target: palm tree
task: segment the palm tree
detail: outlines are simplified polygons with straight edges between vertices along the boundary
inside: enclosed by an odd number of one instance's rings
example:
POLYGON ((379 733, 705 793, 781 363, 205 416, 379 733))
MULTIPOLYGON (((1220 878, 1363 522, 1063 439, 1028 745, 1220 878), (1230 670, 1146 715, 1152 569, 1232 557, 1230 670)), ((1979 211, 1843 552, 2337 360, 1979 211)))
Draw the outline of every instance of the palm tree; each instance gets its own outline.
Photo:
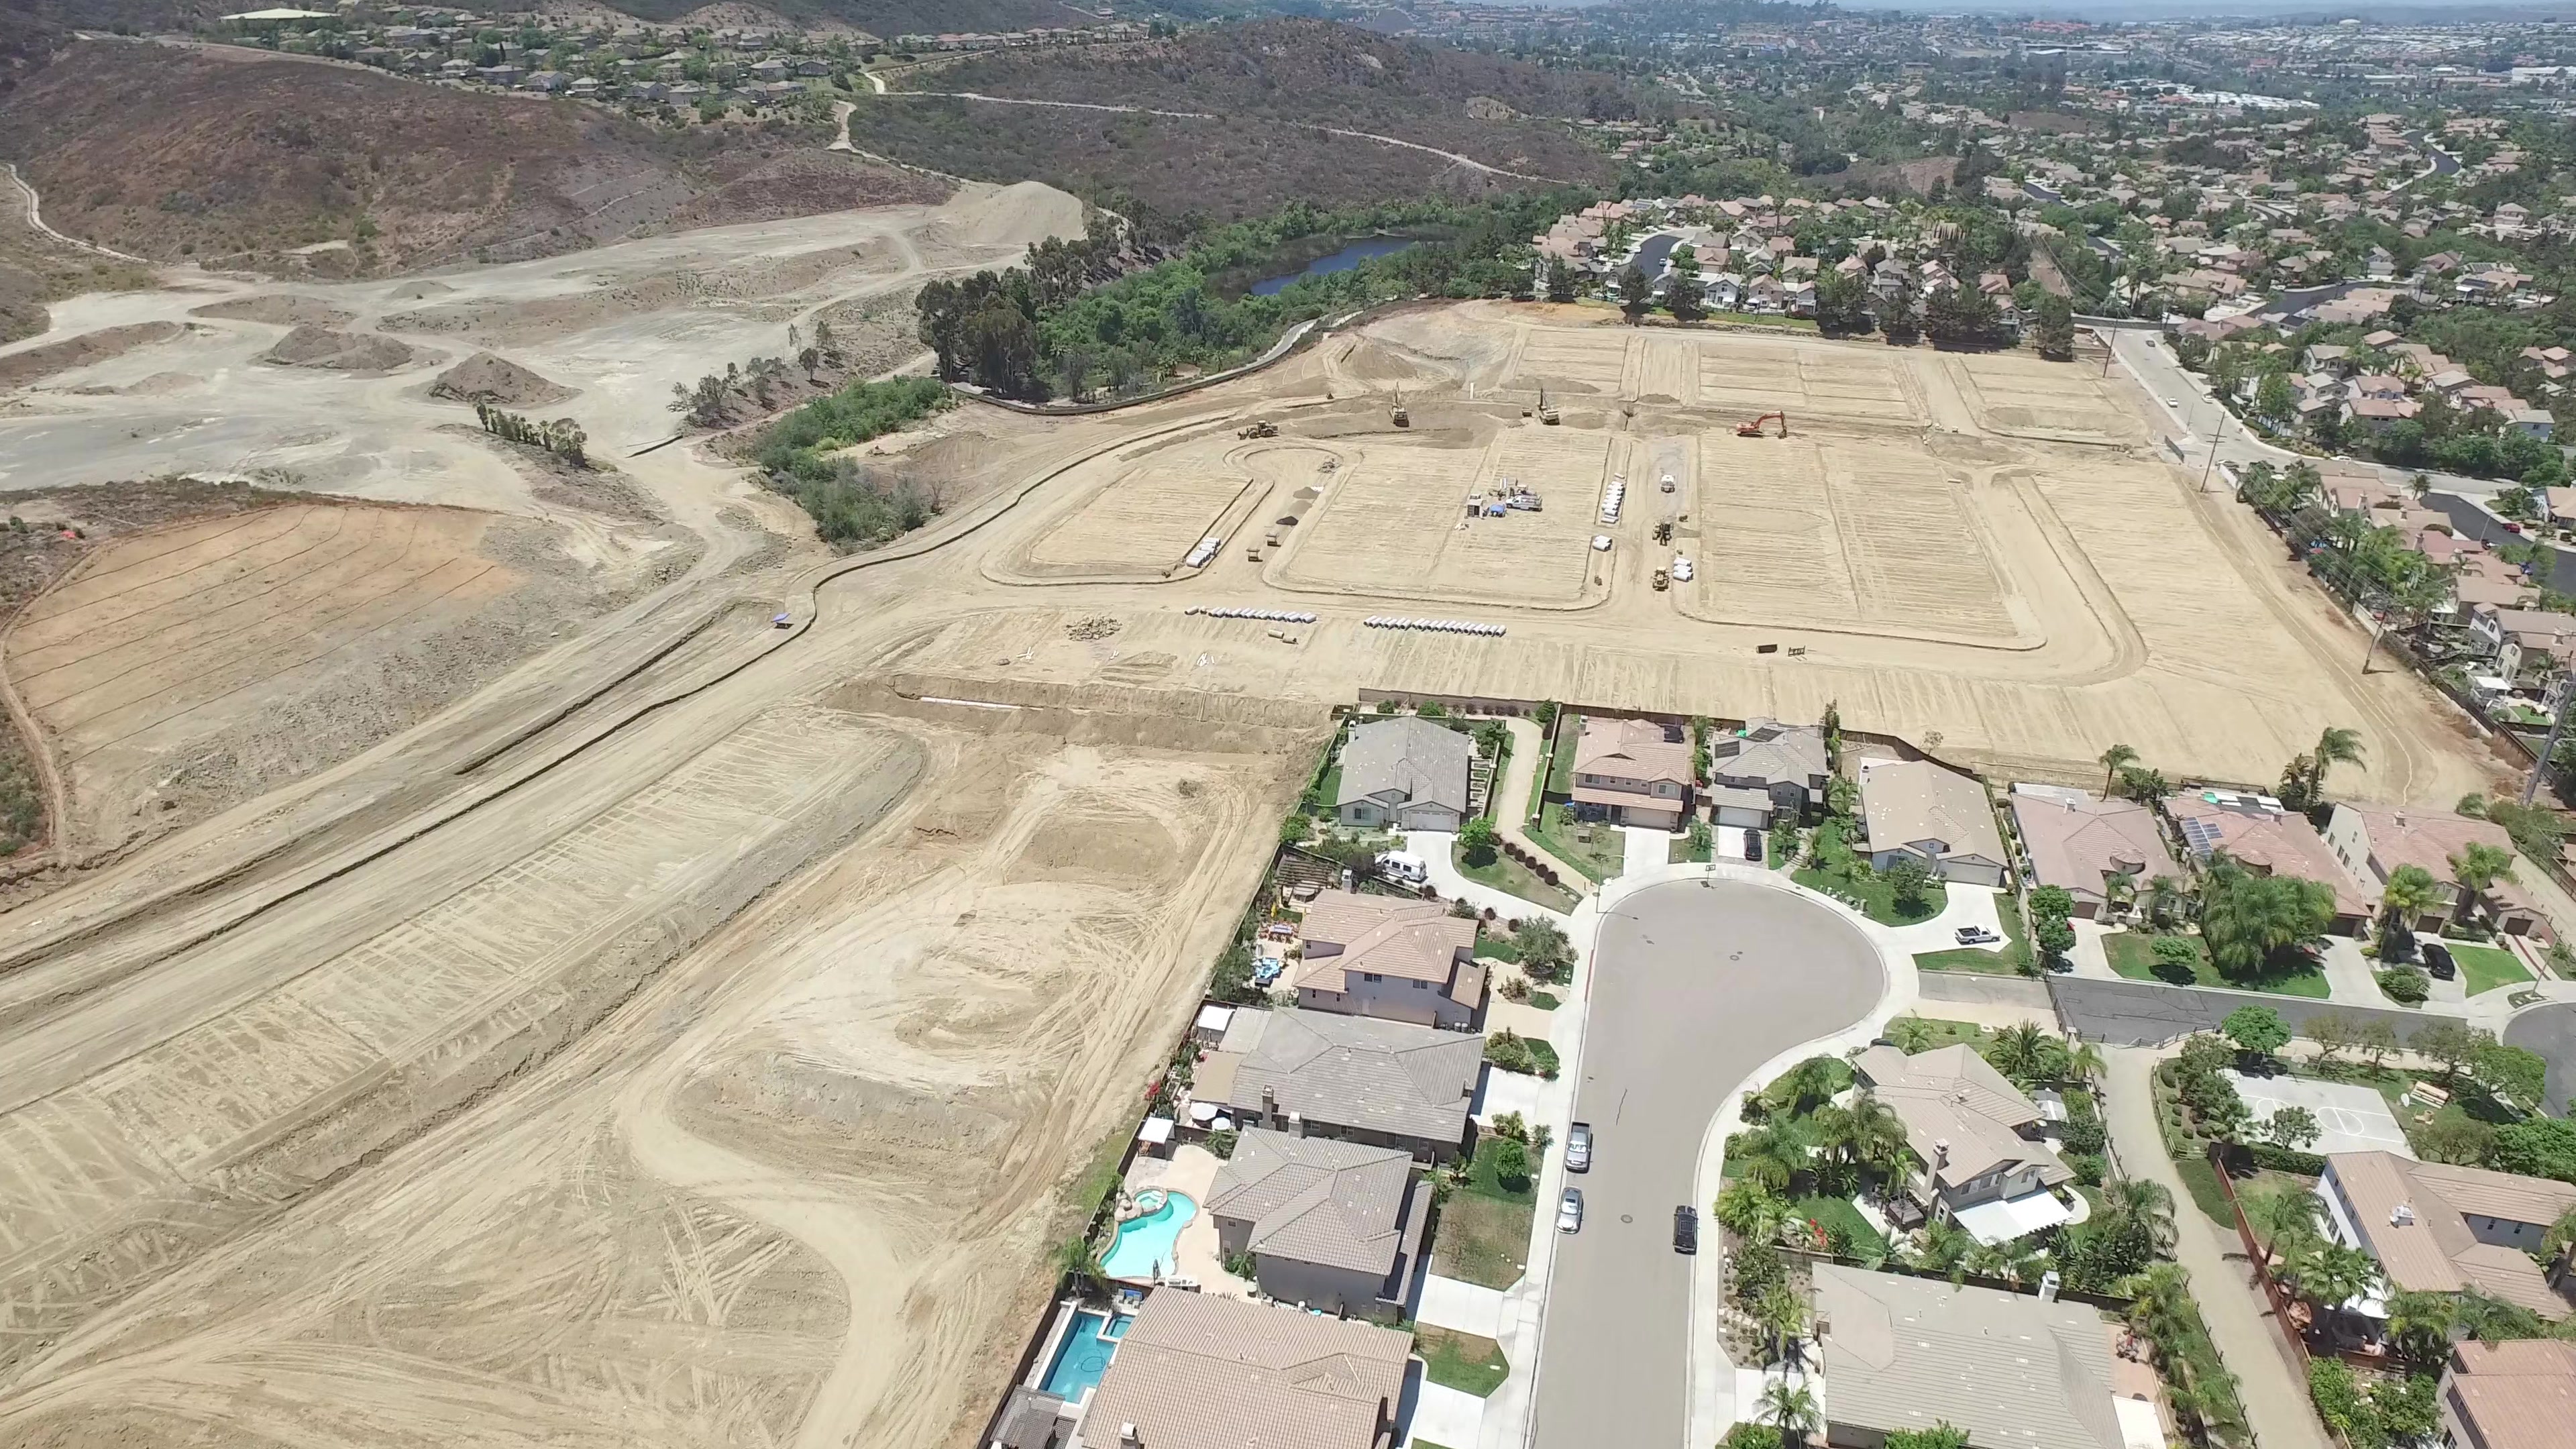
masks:
POLYGON ((1741 1176, 1721 1191, 1714 1205, 1714 1215, 1725 1229, 1747 1242, 1768 1242, 1773 1240, 1790 1213, 1790 1205, 1775 1192, 1749 1177, 1741 1176))
POLYGON ((2104 887, 2106 918, 2117 919, 2125 916, 2137 897, 2138 883, 2135 875, 2123 870, 2106 875, 2104 887))
POLYGON ((2109 795, 2112 789, 2112 783, 2121 767, 2136 762, 2139 758, 2137 751, 2127 744, 2114 744, 2100 755, 2097 762, 2103 765, 2106 771, 2104 794, 2109 795))
POLYGON ((2486 891, 2498 880, 2514 880, 2514 856, 2507 849, 2483 842, 2471 842, 2460 853, 2447 858, 2454 877, 2476 910, 2484 912, 2486 891))
POLYGON ((1902 1117, 1865 1087, 1857 1093, 1843 1113, 1837 1145, 1857 1168, 1890 1175, 1902 1167, 1910 1147, 1902 1117))
POLYGON ((2440 893, 2439 884, 2427 870, 2417 865, 2402 865, 2392 872, 2383 889, 2382 905, 2383 921, 2393 917, 2410 929, 2426 910, 2439 903, 2440 893))
POLYGON ((2344 1304, 2368 1291, 2377 1282, 2377 1264, 2367 1253, 2335 1243, 2326 1243, 2315 1249, 2297 1264, 2295 1278, 2299 1294, 2315 1305, 2321 1315, 2338 1312, 2344 1304))
POLYGON ((2150 927, 2164 927, 2179 917, 2185 908, 2187 893, 2183 880, 2173 875, 2160 874, 2150 879, 2145 888, 2144 909, 2150 927))
POLYGON ((1924 1246, 1912 1255, 1914 1265, 1924 1270, 1948 1274, 1954 1283, 1960 1281, 1966 1273, 1965 1261, 1977 1245, 1968 1233, 1953 1221, 1942 1220, 1929 1223, 1924 1230, 1924 1246))
POLYGON ((1820 1425, 1821 1417, 1811 1391, 1803 1385, 1793 1387, 1784 1379, 1770 1384, 1761 1396, 1759 1407, 1761 1415, 1780 1432, 1784 1449, 1793 1444, 1802 1444, 1820 1425))
POLYGON ((2292 1190, 2256 1197, 2247 1206, 2247 1218, 2266 1243, 2263 1262, 2266 1266, 2278 1260, 2301 1256, 2320 1244, 2321 1203, 2311 1192, 2292 1190))
POLYGON ((2459 1302, 2454 1295, 2438 1292, 2399 1292, 2389 1298, 2388 1341, 2399 1358, 2415 1366, 2428 1367, 2437 1364, 2449 1351, 2451 1334, 2458 1319, 2459 1302))
POLYGON ((1088 1240, 1080 1236, 1067 1238, 1060 1244, 1055 1255, 1055 1264, 1072 1282, 1073 1289, 1082 1296, 1089 1297, 1106 1293, 1109 1279, 1103 1262, 1088 1240))
POLYGON ((1902 1051, 1909 1055, 1919 1053, 1928 1047, 1932 1033, 1928 1024, 1918 1016, 1908 1016, 1895 1019, 1889 1024, 1888 1033, 1891 1041, 1902 1051))
POLYGON ((2018 1082, 2025 1082, 2035 1077, 2045 1063, 2048 1037, 2036 1024, 2025 1022, 1999 1030, 1987 1053, 1989 1061, 2002 1073, 2018 1082))
POLYGON ((2311 805, 2322 801, 2326 774, 2333 765, 2340 763, 2363 765, 2363 747, 2357 730, 2338 727, 2327 727, 2322 732, 2311 758, 2308 795, 2311 805))
POLYGON ((2174 1204, 2170 1192, 2160 1184, 2143 1178, 2124 1177, 2107 1180, 2101 1187, 2104 1215, 2112 1221, 2133 1224, 2141 1228, 2159 1254, 2171 1252, 2175 1242, 2174 1204))
POLYGON ((1802 1339, 1808 1323, 1807 1306, 1803 1299, 1785 1283, 1779 1283, 1766 1290, 1755 1305, 1753 1318, 1771 1337, 1773 1362, 1788 1357, 1790 1342, 1802 1339))
POLYGON ((2025 1240, 2015 1239, 1996 1244, 1978 1244, 1967 1253, 1962 1266, 1973 1275, 2003 1280, 2017 1287, 2041 1261, 2038 1251, 2025 1240))
POLYGON ((2106 1070, 2106 1062, 2099 1046, 2091 1042, 2078 1043, 2069 1055, 2067 1069, 2071 1077, 2078 1082, 2090 1084, 2099 1080, 2106 1070))

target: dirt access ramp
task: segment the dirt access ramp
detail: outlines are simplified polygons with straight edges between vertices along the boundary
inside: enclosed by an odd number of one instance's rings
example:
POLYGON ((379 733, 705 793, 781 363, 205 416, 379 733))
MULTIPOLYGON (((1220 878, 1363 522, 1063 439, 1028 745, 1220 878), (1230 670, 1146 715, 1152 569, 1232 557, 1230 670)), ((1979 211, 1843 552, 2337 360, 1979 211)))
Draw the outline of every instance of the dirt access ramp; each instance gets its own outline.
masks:
POLYGON ((61 843, 76 857, 163 832, 343 760, 419 721, 554 639, 566 621, 590 618, 629 599, 657 578, 656 540, 641 527, 544 522, 469 511, 300 500, 147 529, 103 542, 19 614, 0 646, 10 686, 36 722, 70 797, 61 843))

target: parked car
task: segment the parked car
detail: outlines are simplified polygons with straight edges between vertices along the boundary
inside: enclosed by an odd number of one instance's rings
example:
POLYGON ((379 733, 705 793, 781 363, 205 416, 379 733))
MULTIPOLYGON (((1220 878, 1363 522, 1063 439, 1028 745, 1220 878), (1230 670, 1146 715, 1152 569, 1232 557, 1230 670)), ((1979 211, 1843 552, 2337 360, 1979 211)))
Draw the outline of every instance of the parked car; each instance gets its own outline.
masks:
POLYGON ((1964 946, 1975 946, 1999 943, 2002 938, 1995 932, 1979 926, 1969 925, 1956 928, 1954 938, 1958 944, 1964 946))
POLYGON ((1745 857, 1749 862, 1760 863, 1764 858, 1763 832, 1755 828, 1746 827, 1744 831, 1744 841, 1745 857))
POLYGON ((1564 1154, 1564 1165, 1569 1172, 1587 1172, 1590 1164, 1593 1146, 1592 1128, 1587 1122, 1577 1121, 1571 1124, 1564 1154))
POLYGON ((2426 970, 2435 978, 2443 980, 2453 979, 2456 973, 2456 963, 2450 951, 2442 943, 2431 941, 2420 941, 2419 948, 2426 970))
POLYGON ((1674 1218, 1673 1243, 1676 1252, 1695 1256, 1697 1248, 1698 1216, 1696 1209, 1688 1204, 1676 1207, 1674 1218))
POLYGON ((1578 1188, 1566 1188, 1563 1193, 1556 1223, 1559 1232, 1571 1234, 1579 1231, 1582 1224, 1584 1209, 1583 1192, 1578 1188))

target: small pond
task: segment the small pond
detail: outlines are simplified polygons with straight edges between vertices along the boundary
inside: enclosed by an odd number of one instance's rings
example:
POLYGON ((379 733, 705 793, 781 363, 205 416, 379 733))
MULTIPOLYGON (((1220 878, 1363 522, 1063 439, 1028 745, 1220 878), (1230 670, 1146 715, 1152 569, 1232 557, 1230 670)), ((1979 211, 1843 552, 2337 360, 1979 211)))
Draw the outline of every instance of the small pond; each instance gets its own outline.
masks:
POLYGON ((1255 283, 1250 289, 1252 295, 1273 296, 1298 280, 1350 270, 1367 260, 1396 253, 1415 244, 1415 239, 1398 237, 1371 237, 1355 241, 1328 255, 1316 259, 1299 272, 1269 278, 1255 283))

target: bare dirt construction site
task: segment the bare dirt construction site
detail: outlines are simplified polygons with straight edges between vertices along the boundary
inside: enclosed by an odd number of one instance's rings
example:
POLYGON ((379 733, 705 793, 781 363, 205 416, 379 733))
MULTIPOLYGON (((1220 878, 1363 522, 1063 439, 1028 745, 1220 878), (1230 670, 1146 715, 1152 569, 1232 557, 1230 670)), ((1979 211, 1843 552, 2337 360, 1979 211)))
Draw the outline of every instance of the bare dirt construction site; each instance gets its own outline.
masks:
POLYGON ((0 638, 0 657, 90 858, 19 884, 0 924, 0 1443, 38 1445, 786 1445, 906 1449, 973 1444, 1053 1282, 1049 1250, 1081 1222, 1327 738, 1331 711, 1369 689, 1810 720, 1823 712, 2007 773, 2079 780, 2114 741, 2174 776, 2266 782, 2326 724, 2359 728, 2368 760, 2335 784, 2357 798, 2447 803, 2500 772, 2431 694, 2397 671, 2359 673, 2363 644, 2231 501, 2194 492, 2117 386, 2034 361, 1759 334, 1620 329, 1589 309, 1472 304, 1411 308, 1318 340, 1267 372, 1110 414, 1049 419, 968 402, 880 448, 957 485, 930 526, 878 551, 833 557, 789 505, 673 428, 671 386, 763 354, 818 314, 868 320, 900 354, 910 287, 1082 225, 1071 197, 1021 188, 388 281, 283 286, 177 271, 157 290, 61 302, 38 348, 113 327, 171 325, 23 384, 0 413, 0 484, 17 510, 95 523, 0 638), (581 423, 616 474, 570 472, 480 436, 439 380, 484 353, 448 390, 519 389, 581 423), (78 515, 73 484, 189 470, 261 478, 276 495, 202 516, 78 515), (348 367, 257 363, 297 326, 401 341, 348 367), (1364 626, 1386 614, 1502 623, 1500 639, 1364 626), (1314 613, 1311 625, 1213 617, 1218 604, 1314 613), (1785 408, 1788 437, 1739 438, 1738 421, 1785 408), (1652 587, 1678 553, 1695 577, 1652 587))

